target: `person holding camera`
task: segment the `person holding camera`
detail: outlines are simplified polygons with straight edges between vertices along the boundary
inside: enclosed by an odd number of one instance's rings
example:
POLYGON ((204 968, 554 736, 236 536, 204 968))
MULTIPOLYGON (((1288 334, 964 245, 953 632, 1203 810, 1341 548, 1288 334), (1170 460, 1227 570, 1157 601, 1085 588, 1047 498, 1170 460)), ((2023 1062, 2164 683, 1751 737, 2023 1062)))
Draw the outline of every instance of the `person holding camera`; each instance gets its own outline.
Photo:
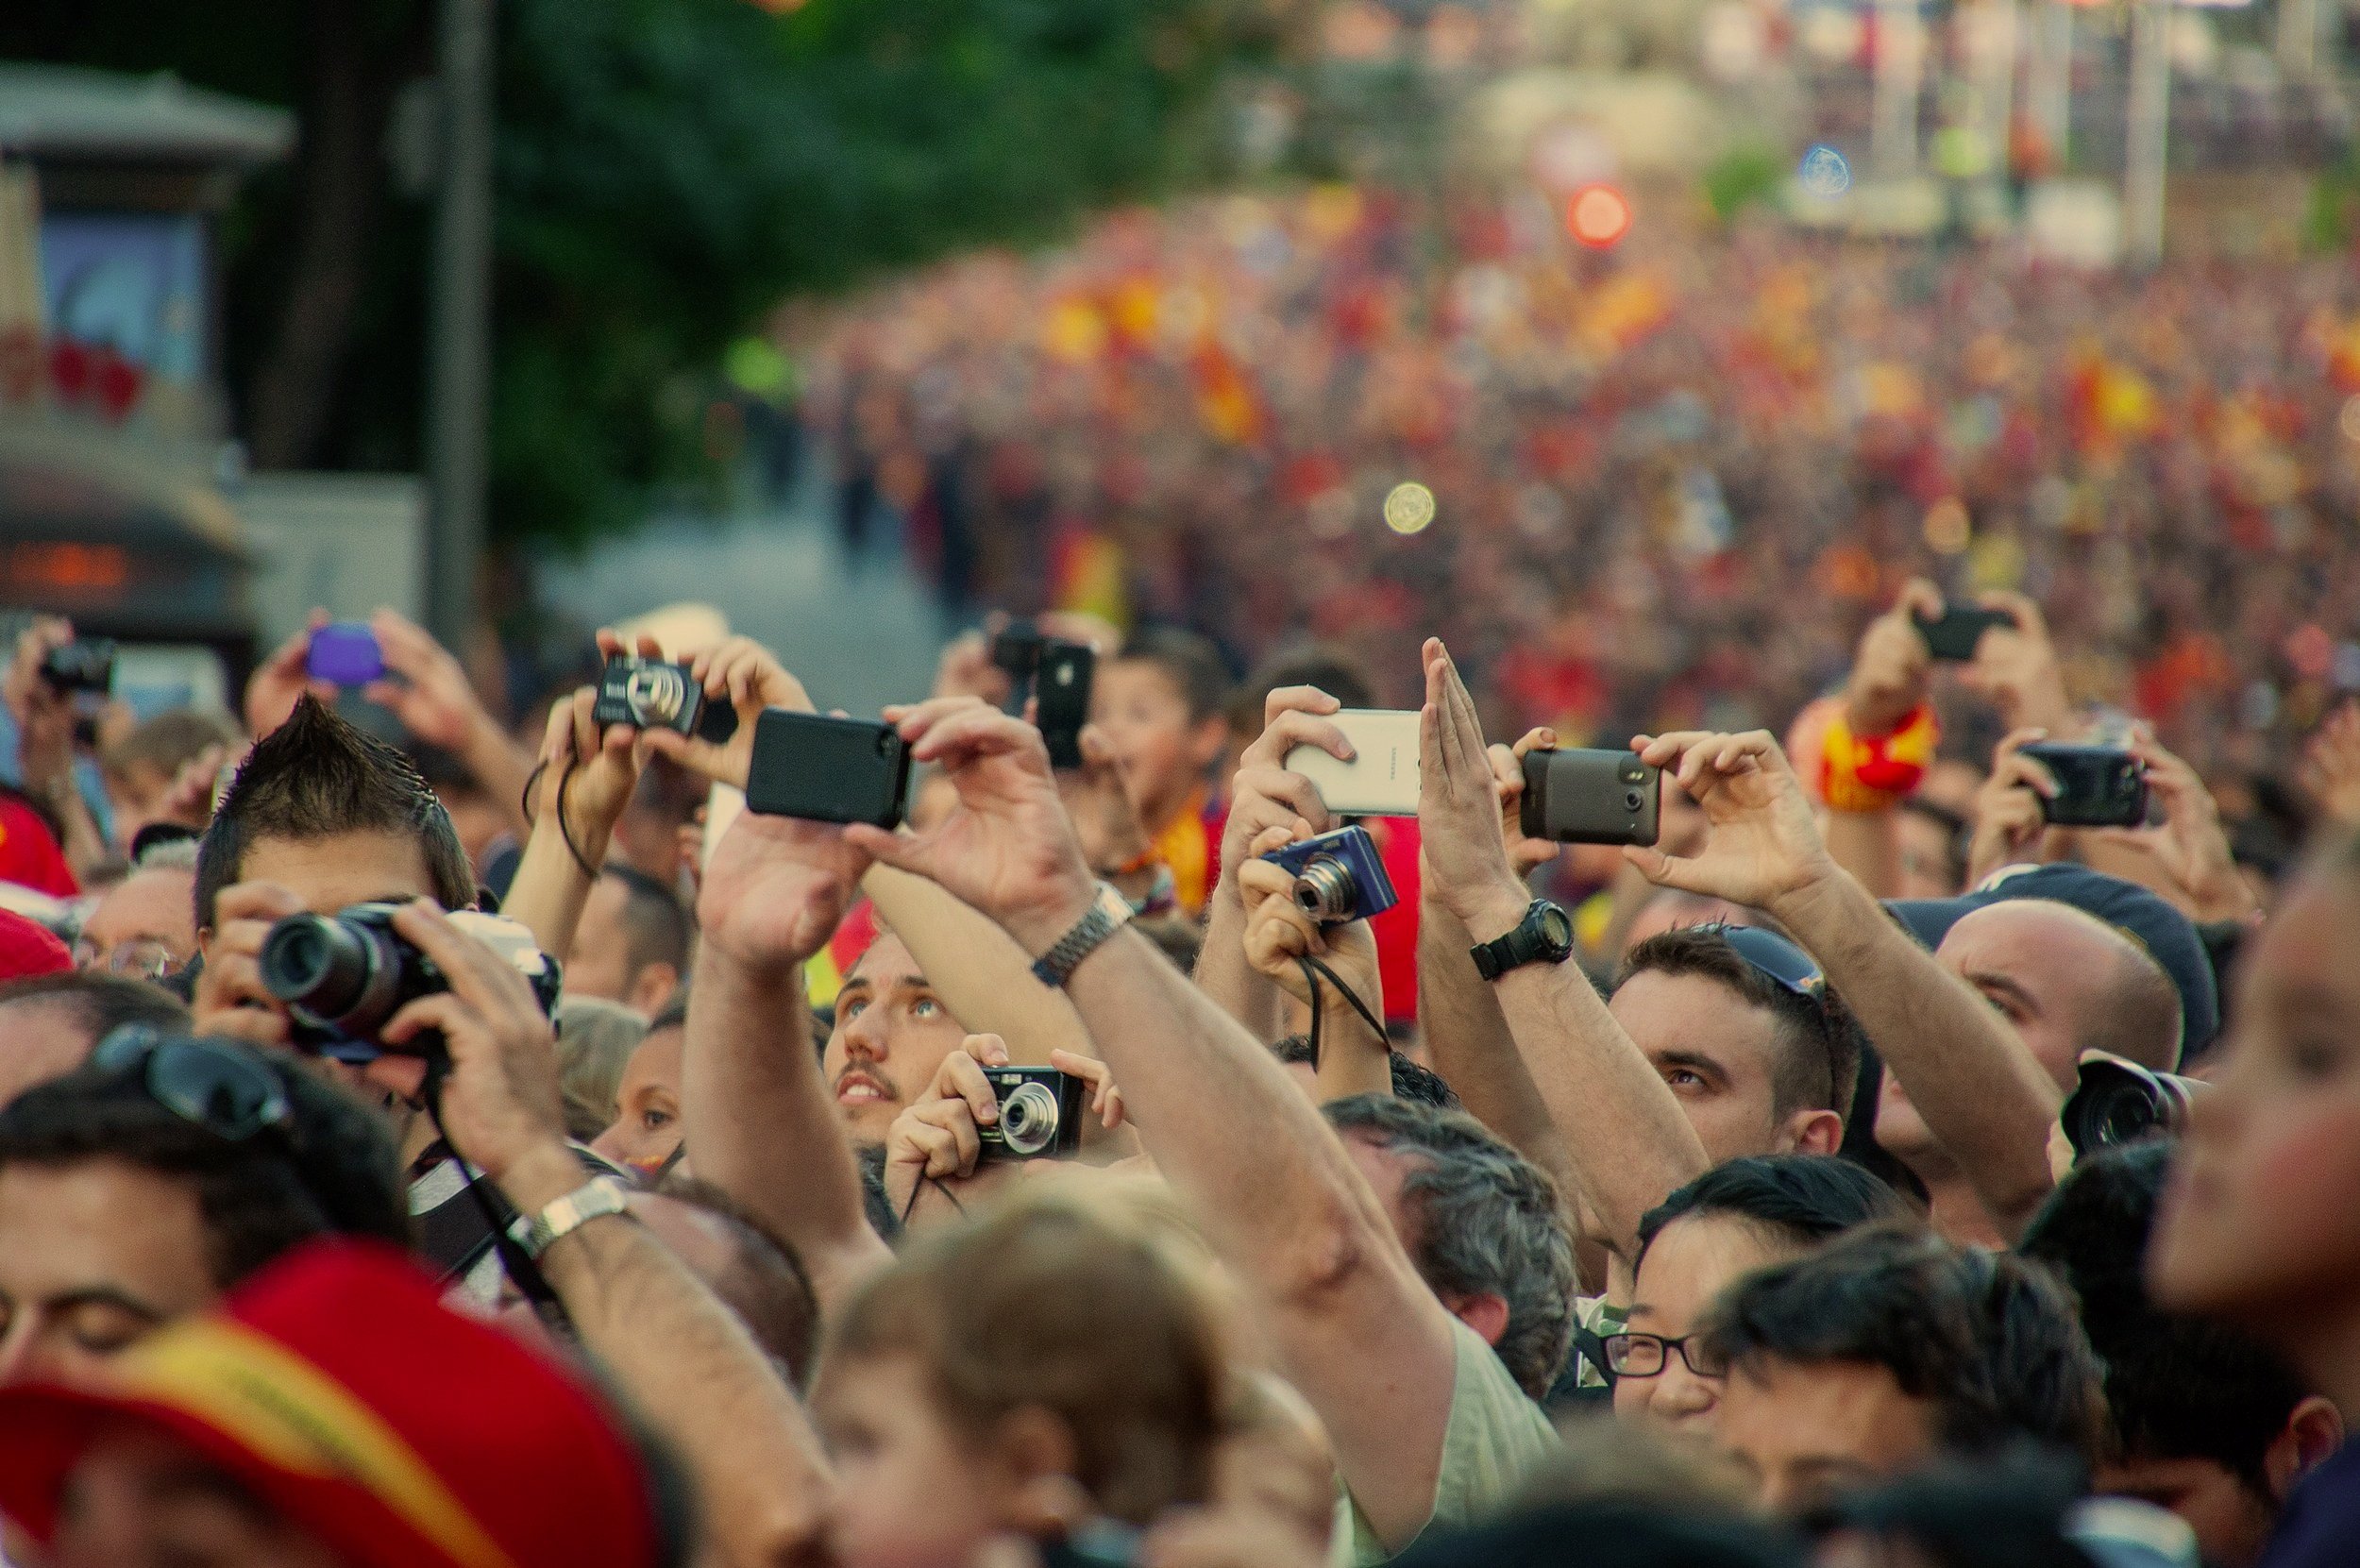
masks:
MULTIPOLYGON (((1000 1133, 1003 1101, 984 1070, 1011 1065, 1006 1044, 996 1035, 967 1036, 960 1051, 946 1058, 924 1094, 897 1117, 886 1138, 883 1177, 886 1201, 905 1231, 921 1223, 965 1217, 1019 1175, 1041 1168, 1008 1156, 1007 1139, 1000 1133)), ((1052 1053, 1051 1066, 1088 1083, 1088 1111, 1107 1132, 1124 1125, 1121 1095, 1104 1063, 1060 1051, 1052 1053)))
POLYGON ((927 878, 1000 922, 1075 1003, 1121 1087, 1126 1107, 1158 1169, 1201 1220, 1224 1263, 1256 1290, 1259 1322, 1288 1375, 1326 1423, 1353 1509, 1355 1559, 1374 1562, 1402 1549, 1434 1525, 1470 1519, 1501 1500, 1557 1441, 1548 1423, 1479 1333, 1459 1320, 1419 1274, 1371 1180, 1413 1185, 1416 1159, 1368 1158, 1329 1129, 1271 1054, 1173 969, 1093 880, 1064 811, 1037 733, 969 699, 887 710, 919 762, 939 765, 956 791, 956 807, 920 831, 898 833, 860 824, 843 830, 848 845, 927 878))

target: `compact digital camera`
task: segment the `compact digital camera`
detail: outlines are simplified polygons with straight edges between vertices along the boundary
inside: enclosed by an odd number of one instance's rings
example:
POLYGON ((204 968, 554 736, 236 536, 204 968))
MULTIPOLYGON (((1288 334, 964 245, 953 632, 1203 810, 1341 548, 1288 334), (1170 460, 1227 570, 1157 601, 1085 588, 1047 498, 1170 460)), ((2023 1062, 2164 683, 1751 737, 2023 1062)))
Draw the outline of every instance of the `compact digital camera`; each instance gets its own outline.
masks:
POLYGON ((2077 1087, 2059 1117, 2078 1159, 2102 1149, 2135 1142, 2150 1137, 2175 1135, 2183 1127, 2196 1095, 2205 1087, 2200 1081, 2157 1072, 2119 1057, 2091 1051, 2080 1064, 2077 1087))
POLYGON ((1292 872, 1297 879, 1294 893, 1298 905, 1322 925, 1333 925, 1369 919, 1392 907, 1399 899, 1373 839, 1365 828, 1356 824, 1287 846, 1263 857, 1292 872))
MULTIPOLYGON (((444 1049, 439 1032, 427 1031, 397 1047, 385 1046, 376 1037, 386 1022, 409 1002, 447 990, 447 980, 435 963, 395 931, 391 922, 398 904, 362 902, 331 917, 305 914, 282 918, 271 926, 258 958, 262 984, 286 1005, 295 1021, 291 1044, 339 1060, 361 1065, 388 1053, 432 1057, 444 1049)), ((463 933, 493 949, 528 979, 545 1014, 553 1010, 560 986, 560 967, 541 952, 528 928, 501 917, 463 910, 447 917, 463 933)))
POLYGON ((998 1124, 977 1127, 983 1160, 1018 1160, 1071 1156, 1079 1148, 1087 1101, 1087 1081, 1055 1069, 1010 1066, 983 1069, 1000 1105, 998 1124))
POLYGON ((111 689, 117 649, 112 639, 80 639, 52 648, 43 657, 39 670, 46 683, 60 693, 104 696, 111 689))
POLYGON ((737 728, 737 715, 728 703, 708 703, 702 687, 692 676, 689 665, 618 655, 603 665, 592 717, 601 729, 615 724, 629 724, 641 729, 666 729, 718 744, 726 742, 737 728))

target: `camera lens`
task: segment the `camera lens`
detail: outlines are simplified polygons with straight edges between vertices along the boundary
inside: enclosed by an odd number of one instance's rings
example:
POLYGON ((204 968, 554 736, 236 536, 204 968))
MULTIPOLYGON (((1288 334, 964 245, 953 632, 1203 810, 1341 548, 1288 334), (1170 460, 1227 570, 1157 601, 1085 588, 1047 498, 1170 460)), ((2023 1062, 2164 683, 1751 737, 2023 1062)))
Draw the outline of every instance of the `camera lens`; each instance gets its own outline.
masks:
POLYGON ((2060 1117, 2077 1155, 2128 1144, 2154 1136, 2175 1134, 2183 1123, 2192 1102, 2188 1081, 2170 1075, 2154 1073, 2130 1063, 2093 1061, 2082 1065, 2077 1088, 2060 1117))
POLYGON ((1632 812, 1637 812, 1643 809, 1644 802, 1644 797, 1642 791, 1634 788, 1625 791, 1624 803, 1626 809, 1632 812))
POLYGON ((260 973, 265 987, 285 1003, 319 1018, 339 1019, 350 1011, 366 994, 375 963, 374 945, 343 922, 313 915, 297 915, 277 921, 268 934, 258 959, 260 973))
POLYGON ((682 712, 685 692, 684 683, 679 670, 669 666, 651 666, 633 670, 627 683, 625 696, 635 720, 644 727, 649 719, 660 724, 669 724, 682 712))
POLYGON ((1055 1096, 1043 1085, 1029 1080, 1017 1087, 1000 1104, 1000 1128, 1003 1141, 1012 1153, 1027 1156, 1038 1154, 1054 1143, 1058 1132, 1059 1111, 1055 1096))
POLYGON ((1333 856, 1320 855, 1310 859, 1300 873, 1294 891, 1297 903, 1304 911, 1323 923, 1337 923, 1352 919, 1358 904, 1357 884, 1349 867, 1333 856))

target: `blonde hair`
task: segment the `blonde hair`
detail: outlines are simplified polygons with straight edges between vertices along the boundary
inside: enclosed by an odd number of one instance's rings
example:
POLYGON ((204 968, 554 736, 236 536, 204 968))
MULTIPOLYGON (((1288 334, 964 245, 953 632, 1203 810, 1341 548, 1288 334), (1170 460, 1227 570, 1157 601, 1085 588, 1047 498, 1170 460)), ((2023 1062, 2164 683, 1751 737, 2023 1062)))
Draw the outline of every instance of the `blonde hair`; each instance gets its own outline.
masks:
POLYGON ((1213 1457, 1230 1404, 1228 1358, 1216 1298, 1190 1250, 1173 1242, 1167 1221, 1121 1192, 1095 1192, 1060 1182, 1051 1190, 1021 1194, 981 1218, 924 1236, 858 1292, 835 1325, 824 1356, 827 1363, 905 1355, 918 1358, 943 1413, 953 1425, 979 1436, 1015 1411, 1032 1408, 1057 1417, 1071 1436, 1075 1457, 1072 1476, 1105 1515, 1140 1526, 1174 1505, 1203 1502, 1209 1493, 1213 1457))
POLYGON ((619 1116, 617 1098, 621 1078, 630 1059, 649 1031, 648 1021, 634 1011, 616 1003, 593 997, 561 997, 556 1013, 559 1074, 569 1136, 580 1141, 591 1141, 619 1116))

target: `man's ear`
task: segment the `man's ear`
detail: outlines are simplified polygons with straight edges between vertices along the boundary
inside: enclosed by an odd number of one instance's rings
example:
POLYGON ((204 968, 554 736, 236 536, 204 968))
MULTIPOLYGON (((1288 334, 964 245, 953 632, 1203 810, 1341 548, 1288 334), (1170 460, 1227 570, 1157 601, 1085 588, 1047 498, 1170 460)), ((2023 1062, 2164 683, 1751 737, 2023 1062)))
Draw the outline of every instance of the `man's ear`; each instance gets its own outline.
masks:
POLYGON ((1008 1526, 1041 1538, 1058 1538, 1087 1519, 1093 1510, 1090 1500, 1071 1475, 1078 1463, 1077 1443, 1064 1419, 1042 1407, 1027 1405, 1011 1411, 993 1425, 987 1458, 992 1471, 1003 1480, 1008 1526))
POLYGON ((2301 1400, 2264 1454, 2264 1466, 2271 1495, 2283 1506, 2298 1482, 2342 1445, 2346 1427, 2339 1410, 2326 1397, 2314 1394, 2301 1400))
POLYGON ((1489 1345, 1496 1348, 1509 1324, 1509 1309, 1504 1298, 1494 1293, 1483 1292, 1461 1294, 1454 1292, 1441 1298, 1447 1308, 1489 1345))
POLYGON ((658 960, 644 965, 632 980, 626 1004, 645 1017, 652 1019, 671 998, 679 985, 678 969, 668 962, 658 960))
POLYGON ((1843 1141, 1844 1126, 1842 1117, 1831 1109, 1816 1108, 1798 1111, 1789 1118, 1782 1130, 1787 1145, 1787 1152, 1811 1155, 1832 1155, 1838 1151, 1843 1141))

